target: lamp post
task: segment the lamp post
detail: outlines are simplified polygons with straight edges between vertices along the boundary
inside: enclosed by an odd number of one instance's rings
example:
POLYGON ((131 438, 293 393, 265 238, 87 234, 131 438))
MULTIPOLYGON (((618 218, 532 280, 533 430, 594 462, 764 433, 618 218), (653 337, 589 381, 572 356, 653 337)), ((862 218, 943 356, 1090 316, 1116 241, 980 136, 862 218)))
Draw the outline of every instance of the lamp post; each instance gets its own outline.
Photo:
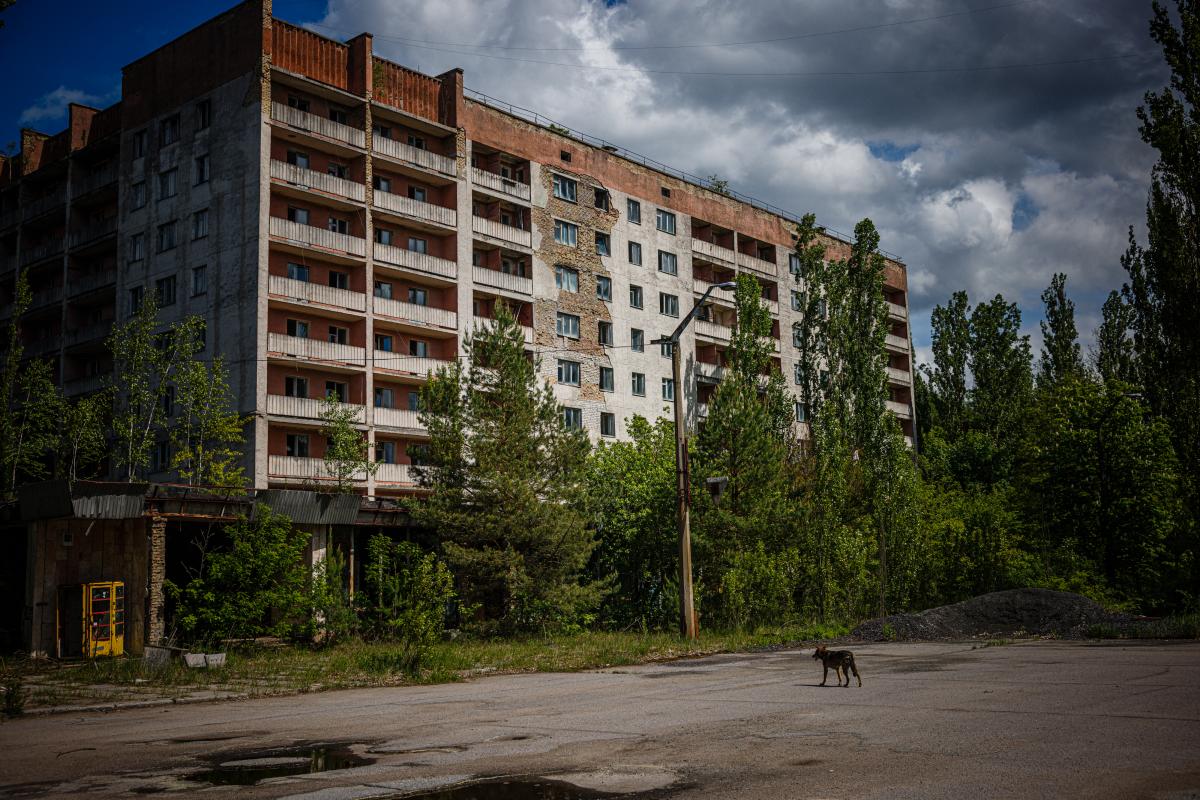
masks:
POLYGON ((731 281, 711 285, 670 335, 654 340, 652 344, 670 344, 672 349, 675 436, 676 442, 677 514, 680 557, 680 633, 687 638, 696 639, 697 629, 693 598, 690 537, 690 500, 689 469, 683 403, 684 392, 681 377, 681 349, 679 345, 680 338, 687 325, 696 315, 714 289, 734 290, 737 284, 731 281))

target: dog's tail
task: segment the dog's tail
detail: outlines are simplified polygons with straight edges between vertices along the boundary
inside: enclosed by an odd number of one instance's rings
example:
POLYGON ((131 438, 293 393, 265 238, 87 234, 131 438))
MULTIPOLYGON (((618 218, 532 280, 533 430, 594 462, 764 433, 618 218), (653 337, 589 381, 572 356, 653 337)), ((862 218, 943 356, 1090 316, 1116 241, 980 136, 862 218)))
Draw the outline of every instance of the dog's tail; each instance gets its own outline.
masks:
MULTIPOLYGON (((858 686, 861 687, 862 683, 861 678, 857 669, 855 661, 852 653, 849 659, 849 665, 851 670, 858 681, 858 686)), ((847 681, 848 683, 848 676, 847 681)))

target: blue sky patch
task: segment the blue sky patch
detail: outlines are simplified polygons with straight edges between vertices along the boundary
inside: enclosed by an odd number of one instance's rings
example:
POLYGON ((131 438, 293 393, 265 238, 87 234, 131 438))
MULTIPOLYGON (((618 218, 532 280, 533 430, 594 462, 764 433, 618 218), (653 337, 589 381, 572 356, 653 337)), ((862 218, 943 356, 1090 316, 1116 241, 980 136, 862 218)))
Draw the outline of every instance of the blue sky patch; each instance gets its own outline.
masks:
POLYGON ((920 148, 918 144, 901 146, 891 141, 867 142, 869 150, 874 158, 889 162, 899 162, 920 148))
POLYGON ((1012 212, 1012 226, 1014 231, 1020 231, 1028 228, 1041 212, 1027 193, 1022 192, 1019 195, 1012 212))

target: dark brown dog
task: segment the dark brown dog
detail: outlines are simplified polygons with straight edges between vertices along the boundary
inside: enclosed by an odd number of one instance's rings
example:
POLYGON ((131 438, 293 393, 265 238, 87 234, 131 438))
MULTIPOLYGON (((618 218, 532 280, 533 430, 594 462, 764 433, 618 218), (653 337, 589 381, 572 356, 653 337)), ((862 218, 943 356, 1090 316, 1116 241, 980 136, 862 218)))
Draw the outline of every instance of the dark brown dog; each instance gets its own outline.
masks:
POLYGON ((839 686, 843 686, 841 678, 844 671, 845 677, 845 687, 849 686, 850 675, 852 671, 854 676, 858 681, 858 686, 862 687, 862 682, 855 664, 854 655, 848 650, 830 651, 823 645, 817 647, 812 657, 822 661, 824 669, 821 686, 826 685, 827 675, 830 666, 834 667, 839 686))

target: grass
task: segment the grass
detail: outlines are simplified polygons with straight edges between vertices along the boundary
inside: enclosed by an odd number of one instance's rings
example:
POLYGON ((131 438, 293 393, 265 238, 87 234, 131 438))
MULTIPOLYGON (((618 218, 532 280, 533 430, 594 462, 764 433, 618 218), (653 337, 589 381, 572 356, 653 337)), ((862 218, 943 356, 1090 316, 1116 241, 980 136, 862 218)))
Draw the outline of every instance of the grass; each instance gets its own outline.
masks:
POLYGON ((1096 639, 1200 639, 1200 612, 1166 617, 1155 620, 1141 620, 1123 625, 1105 623, 1089 626, 1086 632, 1087 638, 1096 639))
POLYGON ((257 696, 347 688, 452 682, 479 675, 528 672, 556 672, 613 667, 837 638, 849 632, 845 625, 795 625, 749 632, 702 632, 694 643, 668 633, 591 632, 572 635, 488 640, 463 638, 433 645, 415 670, 413 653, 402 644, 353 641, 318 649, 301 646, 263 646, 228 653, 226 666, 218 670, 188 669, 176 661, 156 667, 134 657, 70 663, 26 662, 18 667, 28 692, 28 707, 101 704, 143 699, 183 698, 209 692, 257 696))

